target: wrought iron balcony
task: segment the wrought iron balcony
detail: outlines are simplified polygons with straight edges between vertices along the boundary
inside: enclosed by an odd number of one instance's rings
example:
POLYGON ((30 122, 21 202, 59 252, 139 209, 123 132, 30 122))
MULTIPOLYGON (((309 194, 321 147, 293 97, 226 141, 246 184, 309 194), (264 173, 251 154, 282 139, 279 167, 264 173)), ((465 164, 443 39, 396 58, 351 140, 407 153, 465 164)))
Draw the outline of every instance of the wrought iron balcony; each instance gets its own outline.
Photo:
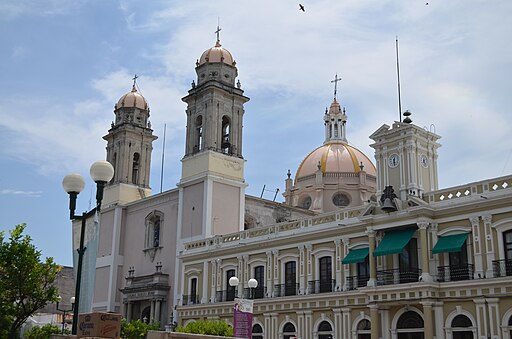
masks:
POLYGON ((198 295, 183 295, 183 305, 191 305, 198 304, 200 299, 198 295))
POLYGON ((261 299, 265 297, 266 293, 266 287, 264 286, 259 286, 255 288, 244 288, 243 293, 243 297, 246 299, 261 299))
POLYGON ((328 293, 334 291, 336 281, 331 279, 329 280, 321 280, 309 281, 308 284, 308 294, 328 293))
POLYGON ((456 266, 451 265, 449 266, 438 266, 437 275, 437 279, 439 282, 458 281, 465 280, 469 280, 473 279, 474 275, 474 265, 470 264, 464 264, 456 266))
POLYGON ((417 268, 409 268, 411 269, 401 271, 400 269, 396 269, 384 270, 377 271, 377 285, 388 285, 397 284, 418 282, 419 277, 421 273, 421 270, 417 268))
POLYGON ((216 302, 234 301, 235 298, 237 294, 235 289, 227 289, 229 290, 216 291, 216 302))
POLYGON ((493 261, 493 267, 494 277, 499 277, 512 276, 512 259, 505 259, 501 260, 497 260, 493 261))
POLYGON ((300 284, 292 283, 293 284, 287 283, 289 284, 282 284, 274 285, 274 296, 277 297, 290 296, 294 295, 298 295, 299 285, 300 284))
POLYGON ((366 275, 362 276, 350 276, 346 278, 346 282, 348 290, 352 290, 363 287, 366 287, 369 279, 369 275, 366 275))

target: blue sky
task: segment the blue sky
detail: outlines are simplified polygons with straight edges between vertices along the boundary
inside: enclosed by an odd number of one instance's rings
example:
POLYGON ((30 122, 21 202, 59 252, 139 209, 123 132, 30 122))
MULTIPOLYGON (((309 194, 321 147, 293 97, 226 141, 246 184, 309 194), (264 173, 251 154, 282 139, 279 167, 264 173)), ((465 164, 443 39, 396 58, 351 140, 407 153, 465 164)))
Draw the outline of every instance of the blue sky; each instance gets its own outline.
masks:
MULTIPOLYGON (((342 78, 338 88, 338 98, 348 113, 348 141, 374 159, 368 135, 385 123, 389 125, 398 118, 396 82, 395 36, 399 36, 403 110, 410 109, 415 124, 435 131, 442 136, 439 157, 440 188, 512 174, 511 118, 512 50, 510 44, 512 3, 508 0, 456 0, 448 1, 386 0, 302 1, 307 12, 299 12, 297 1, 202 1, 3 0, 0 4, 0 65, 0 167, 0 230, 9 230, 16 224, 27 222, 27 231, 44 256, 52 256, 60 264, 71 265, 71 228, 68 219, 68 198, 61 188, 62 177, 70 171, 77 171, 87 178, 90 163, 105 158, 105 135, 113 118, 113 108, 119 97, 130 90, 133 74, 139 75, 138 85, 150 106, 152 127, 159 138, 154 145, 151 178, 153 192, 159 192, 163 129, 167 123, 163 190, 174 188, 180 177, 185 135, 185 105, 181 102, 195 77, 195 62, 203 51, 215 43, 215 30, 220 16, 221 42, 235 57, 243 90, 252 99, 246 106, 243 153, 246 161, 247 194, 259 196, 263 187, 283 189, 287 170, 295 171, 303 158, 323 142, 323 111, 332 102, 333 88, 331 81, 336 73, 342 78)), ((95 191, 92 181, 88 179, 85 190, 80 194, 77 213, 87 209, 95 191)), ((266 192, 264 197, 271 199, 274 193, 266 192)))

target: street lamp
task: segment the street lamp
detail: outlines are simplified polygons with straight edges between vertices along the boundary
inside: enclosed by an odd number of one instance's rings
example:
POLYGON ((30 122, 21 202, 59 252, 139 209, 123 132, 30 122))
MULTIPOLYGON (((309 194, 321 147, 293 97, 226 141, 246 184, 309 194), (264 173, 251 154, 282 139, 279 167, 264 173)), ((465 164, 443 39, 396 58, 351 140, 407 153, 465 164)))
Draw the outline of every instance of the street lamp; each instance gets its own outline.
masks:
POLYGON ((72 297, 70 298, 71 308, 69 309, 59 308, 59 303, 61 302, 62 298, 61 296, 58 296, 56 305, 56 309, 61 312, 63 312, 62 325, 61 334, 64 334, 64 328, 65 324, 66 314, 67 313, 74 310, 75 298, 76 297, 72 297))
POLYGON ((258 284, 258 281, 256 279, 252 278, 248 280, 248 285, 250 289, 250 299, 254 299, 254 289, 257 288, 258 284))
POLYGON ((72 331, 73 336, 77 334, 78 311, 79 312, 81 279, 83 256, 86 249, 84 246, 84 239, 86 220, 100 211, 104 188, 107 182, 111 180, 114 174, 114 169, 108 161, 101 160, 93 163, 90 169, 90 175, 97 185, 96 200, 96 207, 88 212, 83 212, 81 216, 75 214, 77 195, 83 190, 85 183, 83 177, 79 174, 75 173, 71 173, 65 176, 62 183, 64 189, 69 195, 70 220, 81 220, 80 244, 77 251, 78 255, 77 278, 75 288, 75 298, 76 304, 74 308, 72 331))

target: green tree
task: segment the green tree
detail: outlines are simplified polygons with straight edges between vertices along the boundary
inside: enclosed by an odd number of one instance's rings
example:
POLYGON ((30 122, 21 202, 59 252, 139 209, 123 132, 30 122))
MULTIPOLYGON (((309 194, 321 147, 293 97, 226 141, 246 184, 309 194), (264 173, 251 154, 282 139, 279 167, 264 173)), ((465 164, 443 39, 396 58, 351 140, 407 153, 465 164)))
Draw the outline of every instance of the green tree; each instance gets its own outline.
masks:
MULTIPOLYGON (((25 339, 49 339, 51 334, 60 334, 62 329, 55 325, 49 324, 45 325, 41 327, 37 326, 32 327, 25 335, 25 339)), ((65 330, 64 332, 65 334, 69 334, 69 330, 65 330)))
POLYGON ((149 324, 144 323, 139 320, 135 320, 127 323, 126 319, 122 319, 121 328, 121 337, 125 339, 137 339, 144 338, 149 330, 159 330, 159 325, 156 321, 149 324))
POLYGON ((230 337, 234 336, 232 327, 228 323, 224 321, 205 320, 201 320, 188 323, 185 327, 178 326, 176 329, 177 332, 188 333, 200 334, 221 336, 230 337))
POLYGON ((49 257, 43 262, 40 258, 41 254, 31 242, 31 237, 23 234, 26 224, 16 226, 11 230, 9 239, 5 238, 4 232, 0 232, 0 314, 4 316, 0 319, 0 323, 6 330, 8 339, 15 338, 18 331, 26 319, 49 302, 56 302, 58 294, 57 288, 53 284, 61 267, 53 262, 53 258, 49 257))

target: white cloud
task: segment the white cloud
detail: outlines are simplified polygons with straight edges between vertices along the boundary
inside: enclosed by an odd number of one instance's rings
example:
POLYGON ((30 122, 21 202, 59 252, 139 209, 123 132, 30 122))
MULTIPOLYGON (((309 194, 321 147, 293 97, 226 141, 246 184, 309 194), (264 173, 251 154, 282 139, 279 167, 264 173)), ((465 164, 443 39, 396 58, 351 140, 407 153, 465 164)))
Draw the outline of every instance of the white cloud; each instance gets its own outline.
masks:
POLYGON ((41 197, 42 195, 42 191, 26 191, 14 189, 0 189, 0 194, 5 195, 23 196, 28 197, 41 197))

